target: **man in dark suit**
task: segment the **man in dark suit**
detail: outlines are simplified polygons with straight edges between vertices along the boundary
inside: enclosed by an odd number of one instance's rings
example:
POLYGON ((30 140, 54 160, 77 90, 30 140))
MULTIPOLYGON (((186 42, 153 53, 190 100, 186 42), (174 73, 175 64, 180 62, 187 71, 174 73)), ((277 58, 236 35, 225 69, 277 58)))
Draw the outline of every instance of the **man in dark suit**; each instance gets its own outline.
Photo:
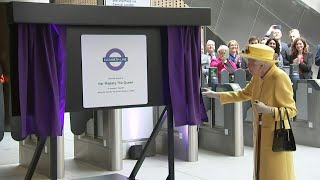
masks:
POLYGON ((285 65, 289 65, 290 63, 291 47, 291 46, 296 38, 300 38, 301 37, 300 34, 299 30, 295 29, 293 29, 289 31, 289 36, 290 42, 288 45, 287 43, 286 54, 287 59, 283 59, 285 65))
POLYGON ((203 75, 202 77, 205 83, 207 83, 208 70, 210 66, 211 60, 214 58, 216 58, 215 49, 215 42, 212 40, 208 40, 206 44, 206 54, 202 53, 201 58, 202 75, 203 75))

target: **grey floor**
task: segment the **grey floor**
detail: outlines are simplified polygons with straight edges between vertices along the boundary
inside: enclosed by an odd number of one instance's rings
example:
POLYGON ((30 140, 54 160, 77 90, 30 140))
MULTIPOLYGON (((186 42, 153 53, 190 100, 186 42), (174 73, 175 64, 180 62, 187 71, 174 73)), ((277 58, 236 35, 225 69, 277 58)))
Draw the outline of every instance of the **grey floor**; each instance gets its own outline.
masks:
MULTIPOLYGON (((243 157, 233 157, 203 150, 199 150, 199 157, 197 162, 186 162, 176 159, 175 162, 175 174, 176 180, 232 180, 236 179, 241 180, 248 180, 252 179, 253 151, 251 147, 245 147, 244 151, 245 153, 243 157)), ((68 123, 66 123, 65 128, 65 175, 64 179, 73 179, 83 177, 95 176, 113 173, 121 174, 128 177, 135 164, 136 161, 132 160, 124 160, 123 165, 123 170, 114 172, 107 171, 73 159, 73 137, 68 123)), ((18 143, 12 139, 8 132, 0 143, 0 180, 17 180, 24 179, 27 170, 18 164, 19 158, 18 143)), ((320 149, 298 145, 297 150, 294 155, 295 157, 296 180, 320 180, 320 149)), ((165 180, 168 173, 167 157, 162 155, 157 155, 153 157, 147 157, 140 170, 137 176, 137 179, 142 180, 165 180)), ((49 178, 36 173, 33 178, 36 180, 49 179, 49 178)))

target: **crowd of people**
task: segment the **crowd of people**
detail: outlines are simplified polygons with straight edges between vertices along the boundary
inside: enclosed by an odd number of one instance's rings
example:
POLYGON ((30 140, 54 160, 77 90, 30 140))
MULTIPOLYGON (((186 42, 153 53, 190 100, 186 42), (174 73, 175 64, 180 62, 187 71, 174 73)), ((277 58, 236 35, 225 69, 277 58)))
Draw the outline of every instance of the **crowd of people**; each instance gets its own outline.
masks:
MULTIPOLYGON (((266 33, 264 37, 260 38, 255 36, 251 36, 248 41, 248 44, 264 44, 270 47, 274 50, 274 59, 276 63, 279 68, 283 68, 285 66, 290 66, 290 64, 295 64, 299 66, 299 73, 300 79, 312 79, 313 74, 312 70, 312 66, 315 62, 315 65, 320 66, 320 43, 317 48, 316 56, 311 52, 306 40, 301 36, 299 30, 293 29, 289 31, 289 36, 290 42, 286 43, 281 40, 282 36, 281 27, 280 25, 272 25, 266 33)), ((236 69, 241 68, 246 71, 247 78, 248 82, 252 76, 247 67, 248 62, 246 58, 243 58, 239 55, 242 50, 241 50, 237 41, 235 40, 231 40, 225 45, 220 45, 215 53, 215 42, 212 40, 208 40, 206 44, 206 54, 202 46, 202 58, 201 56, 202 72, 205 78, 208 76, 208 67, 216 67, 218 71, 218 77, 220 80, 220 72, 224 69, 228 71, 232 75, 236 69)), ((317 78, 320 79, 320 72, 319 70, 317 78)))
POLYGON ((246 46, 241 50, 236 40, 231 40, 225 45, 220 45, 215 54, 215 42, 210 39, 207 43, 207 54, 202 54, 202 67, 204 76, 208 76, 207 68, 216 67, 218 71, 218 80, 222 70, 227 70, 231 76, 238 68, 246 69, 248 82, 245 87, 237 91, 226 91, 216 92, 214 88, 202 88, 202 95, 211 98, 219 100, 221 104, 249 101, 251 102, 253 115, 252 117, 254 157, 254 165, 253 180, 295 180, 294 162, 292 150, 284 149, 278 151, 274 149, 274 141, 276 129, 279 128, 279 121, 283 119, 282 125, 285 125, 286 129, 289 128, 289 121, 298 114, 298 110, 295 103, 293 86, 289 77, 282 69, 286 66, 291 66, 297 68, 296 73, 299 74, 300 79, 312 79, 312 64, 320 65, 320 44, 318 47, 316 58, 309 50, 306 40, 302 37, 297 29, 292 29, 289 33, 290 42, 288 45, 281 40, 282 35, 281 26, 274 25, 269 28, 264 38, 250 37, 246 46))

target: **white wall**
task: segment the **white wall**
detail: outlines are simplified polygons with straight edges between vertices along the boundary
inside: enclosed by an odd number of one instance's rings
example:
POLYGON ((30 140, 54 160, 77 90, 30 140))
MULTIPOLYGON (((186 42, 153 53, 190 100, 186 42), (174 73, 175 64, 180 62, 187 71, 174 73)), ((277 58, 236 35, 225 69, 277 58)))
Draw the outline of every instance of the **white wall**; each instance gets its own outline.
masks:
POLYGON ((302 1, 309 6, 314 9, 318 12, 320 13, 320 0, 300 0, 302 1))

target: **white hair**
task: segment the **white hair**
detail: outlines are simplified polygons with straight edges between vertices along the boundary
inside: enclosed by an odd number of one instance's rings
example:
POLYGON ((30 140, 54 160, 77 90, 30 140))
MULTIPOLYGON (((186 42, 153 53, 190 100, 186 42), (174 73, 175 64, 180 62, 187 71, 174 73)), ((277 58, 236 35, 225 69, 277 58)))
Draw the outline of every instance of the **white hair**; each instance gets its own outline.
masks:
POLYGON ((220 50, 225 50, 227 53, 228 55, 229 51, 229 50, 228 46, 224 45, 220 45, 218 49, 217 50, 218 53, 220 50))
POLYGON ((210 43, 215 45, 215 42, 212 40, 208 40, 206 44, 209 44, 210 43))
POLYGON ((300 35, 300 33, 298 29, 293 29, 289 31, 289 34, 294 33, 296 33, 300 35))

